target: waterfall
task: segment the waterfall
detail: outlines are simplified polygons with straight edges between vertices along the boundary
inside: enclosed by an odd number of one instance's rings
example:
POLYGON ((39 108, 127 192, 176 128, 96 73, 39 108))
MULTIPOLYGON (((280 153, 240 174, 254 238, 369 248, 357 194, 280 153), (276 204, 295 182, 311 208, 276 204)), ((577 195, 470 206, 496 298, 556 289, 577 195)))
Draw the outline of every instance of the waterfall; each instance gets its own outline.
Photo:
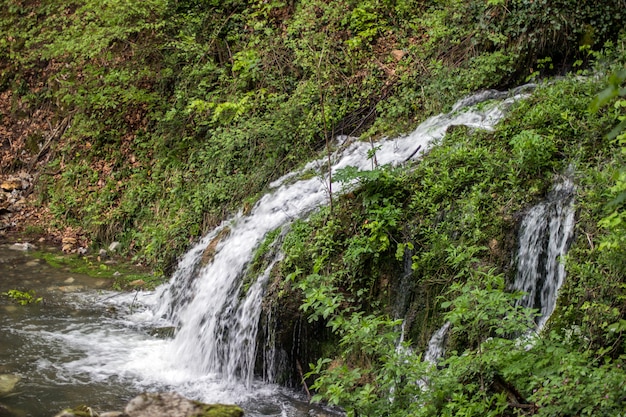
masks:
MULTIPOLYGON (((258 277, 246 277, 253 254, 268 233, 294 220, 305 216, 328 201, 328 187, 323 172, 327 160, 321 159, 308 164, 301 170, 287 175, 271 184, 271 190, 261 198, 248 214, 240 213, 225 222, 206 236, 181 258, 177 270, 168 284, 162 287, 160 301, 156 308, 157 314, 168 319, 177 329, 166 356, 179 371, 186 372, 190 379, 208 375, 220 380, 250 384, 253 374, 262 295, 273 265, 280 258, 279 254, 258 277), (302 174, 312 171, 318 174, 301 179, 302 174), (246 292, 244 286, 244 279, 252 283, 246 292)), ((507 106, 525 95, 520 90, 510 94, 492 91, 484 92, 458 103, 451 112, 428 119, 409 135, 394 139, 384 139, 377 143, 376 158, 378 164, 400 164, 412 158, 417 158, 417 148, 423 153, 432 141, 440 139, 450 125, 464 125, 488 130, 501 119, 507 106), (491 105, 482 105, 480 109, 472 106, 486 100, 499 100, 491 105)), ((340 149, 332 157, 332 171, 351 166, 364 170, 372 169, 372 163, 368 156, 371 151, 371 144, 344 137, 340 149)), ((333 192, 340 192, 341 184, 333 184, 333 192)))
POLYGON ((548 195, 546 200, 530 209, 522 221, 519 236, 519 247, 516 259, 517 263, 517 271, 515 279, 512 285, 512 289, 524 292, 525 296, 519 301, 519 305, 540 310, 536 321, 539 329, 543 327, 556 305, 557 293, 565 278, 565 269, 562 258, 566 253, 572 238, 574 226, 574 186, 570 178, 566 178, 561 182, 556 184, 548 195))
POLYGON ((436 364, 439 359, 443 357, 445 346, 445 342, 447 334, 451 326, 451 322, 447 322, 435 332, 429 341, 427 349, 423 357, 424 361, 429 363, 436 364))

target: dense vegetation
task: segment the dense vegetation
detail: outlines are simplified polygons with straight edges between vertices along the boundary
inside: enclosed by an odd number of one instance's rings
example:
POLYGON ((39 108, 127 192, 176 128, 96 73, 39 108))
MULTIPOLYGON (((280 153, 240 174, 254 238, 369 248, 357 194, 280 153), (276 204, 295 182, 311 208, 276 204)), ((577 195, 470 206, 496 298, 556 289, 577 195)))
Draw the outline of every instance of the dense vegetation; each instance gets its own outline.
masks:
POLYGON ((287 256, 279 279, 287 289, 280 305, 301 292, 301 309, 312 323, 320 321, 330 329, 338 347, 322 347, 309 375, 318 391, 317 397, 346 407, 350 415, 578 415, 616 415, 624 409, 626 342, 623 336, 626 323, 623 212, 623 139, 609 140, 606 135, 622 116, 620 106, 596 114, 588 110, 593 97, 602 87, 597 81, 568 78, 539 87, 531 97, 518 104, 493 133, 473 132, 461 127, 453 131, 415 167, 359 173, 360 187, 334 205, 334 213, 325 210, 310 219, 297 223, 283 245, 287 256), (517 337, 534 331, 533 312, 515 306, 514 300, 520 296, 506 290, 514 274, 515 236, 524 209, 543 199, 558 176, 572 169, 577 185, 576 199, 578 217, 576 237, 566 261, 568 279, 561 291, 557 310, 542 333, 524 342, 517 337), (429 338, 445 320, 452 323, 447 355, 437 368, 419 360, 429 338), (401 322, 394 317, 404 317, 404 337, 413 341, 399 349, 401 322), (411 268, 410 280, 402 280, 407 259, 411 268))
POLYGON ((567 77, 541 84, 531 97, 515 105, 494 133, 456 128, 418 164, 396 169, 381 167, 367 174, 346 170, 336 181, 358 181, 358 187, 306 221, 296 221, 283 244, 285 259, 274 272, 272 303, 301 312, 313 326, 327 327, 327 340, 312 356, 322 357, 307 376, 319 399, 344 406, 350 415, 617 415, 626 408, 624 363, 626 319, 624 124, 624 1, 526 0, 313 0, 305 2, 290 0, 146 0, 27 0, 2 3, 0 15, 0 104, 2 108, 2 173, 30 170, 38 179, 31 205, 49 210, 45 225, 28 230, 62 234, 70 230, 97 248, 118 240, 126 254, 166 272, 189 243, 239 207, 248 208, 270 181, 328 150, 334 136, 347 133, 368 140, 408 131, 424 118, 446 109, 462 95, 484 88, 506 88, 567 73, 567 77), (519 218, 526 208, 544 198, 557 175, 561 175, 571 166, 577 187, 577 233, 566 263, 568 275, 555 315, 529 349, 512 336, 527 333, 532 313, 513 306, 517 294, 506 293, 519 218), (418 360, 431 333, 447 319, 453 323, 449 353, 437 369, 418 360), (405 317, 406 336, 413 344, 399 349, 398 311, 405 317), (407 273, 411 276, 400 307, 396 277, 407 273))
POLYGON ((38 202, 50 208, 49 231, 72 228, 98 248, 118 239, 128 254, 166 270, 189 242, 243 204, 250 204, 266 184, 323 149, 329 139, 340 133, 372 138, 409 130, 418 121, 441 110, 462 95, 481 88, 504 87, 587 63, 588 55, 578 47, 599 48, 622 27, 621 0, 580 5, 575 0, 561 2, 480 0, 423 2, 415 0, 268 1, 158 0, 131 2, 122 0, 28 1, 5 2, 0 11, 0 89, 3 93, 3 125, 27 127, 4 137, 3 171, 39 168, 38 202))

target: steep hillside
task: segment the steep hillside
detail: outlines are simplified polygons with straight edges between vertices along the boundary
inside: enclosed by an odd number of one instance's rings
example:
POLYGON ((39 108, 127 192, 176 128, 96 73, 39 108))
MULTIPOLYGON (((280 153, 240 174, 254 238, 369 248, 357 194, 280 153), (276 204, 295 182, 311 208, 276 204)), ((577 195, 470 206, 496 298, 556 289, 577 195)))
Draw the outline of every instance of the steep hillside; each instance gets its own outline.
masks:
POLYGON ((410 130, 417 122, 445 108, 461 95, 484 88, 501 88, 587 66, 591 51, 601 49, 623 26, 623 0, 598 3, 536 1, 349 1, 192 1, 54 0, 5 2, 0 11, 0 107, 2 111, 2 174, 28 173, 28 220, 23 218, 23 207, 11 207, 2 227, 78 240, 78 246, 101 247, 118 240, 124 253, 163 270, 197 237, 237 208, 251 204, 269 182, 322 151, 338 133, 372 139, 410 130))

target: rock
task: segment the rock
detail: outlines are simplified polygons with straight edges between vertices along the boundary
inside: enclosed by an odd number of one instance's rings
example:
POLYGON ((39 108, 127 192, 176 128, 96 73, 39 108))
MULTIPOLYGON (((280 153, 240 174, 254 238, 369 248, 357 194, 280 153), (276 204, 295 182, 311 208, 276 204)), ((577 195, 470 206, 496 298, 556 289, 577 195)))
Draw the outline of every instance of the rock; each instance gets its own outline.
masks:
POLYGON ((204 251, 202 255, 201 261, 202 265, 206 265, 210 263, 213 259, 215 255, 217 246, 221 240, 222 240, 230 234, 230 228, 226 227, 220 231, 212 240, 208 245, 204 251))
POLYGON ((21 377, 19 375, 11 374, 0 374, 0 396, 4 396, 12 392, 16 384, 20 381, 21 377))
POLYGON ((187 399, 176 393, 145 393, 136 397, 129 402, 123 412, 119 411, 113 411, 98 413, 90 407, 83 405, 70 409, 66 409, 57 414, 55 417, 243 417, 244 413, 242 409, 235 405, 211 404, 205 404, 200 402, 187 399))
POLYGON ((105 249, 101 248, 98 253, 98 255, 101 259, 105 259, 108 255, 107 251, 105 249))
POLYGON ((116 241, 114 242, 113 242, 109 245, 108 250, 111 252, 115 252, 121 244, 119 244, 121 243, 116 241))
POLYGON ((11 417, 15 415, 15 414, 10 411, 7 407, 1 404, 0 405, 0 417, 11 417))
POLYGON ((392 50, 391 53, 392 57, 397 61, 399 61, 407 54, 405 51, 396 49, 394 50, 392 50))
POLYGON ((14 243, 13 245, 9 246, 9 249, 24 251, 32 250, 36 248, 35 245, 34 245, 30 243, 26 242, 24 243, 14 243))
POLYGON ((176 328, 172 326, 167 326, 169 327, 162 327, 150 329, 148 333, 152 336, 164 339, 171 338, 174 336, 176 328))
POLYGON ((95 417, 100 416, 92 408, 85 405, 80 405, 76 407, 71 409, 64 409, 54 417, 95 417))
POLYGON ((146 284, 144 280, 138 279, 137 280, 131 281, 128 285, 132 287, 140 287, 145 285, 146 284))
POLYGON ((244 415, 243 411, 240 407, 233 405, 223 405, 219 404, 209 405, 187 399, 176 393, 143 393, 129 402, 124 411, 129 417, 241 417, 244 415))
POLYGON ((1 187, 4 191, 11 192, 15 190, 20 190, 23 188, 23 184, 21 179, 13 178, 11 178, 4 181, 0 184, 0 189, 1 187))
POLYGON ((65 293, 74 293, 83 290, 84 286, 78 285, 67 285, 65 286, 59 286, 57 289, 62 292, 65 293))

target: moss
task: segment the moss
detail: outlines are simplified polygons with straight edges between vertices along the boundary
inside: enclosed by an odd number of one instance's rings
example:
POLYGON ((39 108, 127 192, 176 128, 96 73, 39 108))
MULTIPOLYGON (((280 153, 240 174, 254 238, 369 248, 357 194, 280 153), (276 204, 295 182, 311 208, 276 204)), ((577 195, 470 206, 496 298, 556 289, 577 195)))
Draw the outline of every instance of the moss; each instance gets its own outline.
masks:
POLYGON ((113 287, 121 289, 131 286, 133 282, 137 282, 142 281, 144 287, 153 287, 161 283, 161 277, 152 274, 136 266, 131 265, 122 260, 117 260, 114 262, 102 262, 97 256, 91 255, 86 256, 70 255, 66 255, 55 252, 45 251, 38 251, 33 253, 34 256, 45 261, 51 266, 55 268, 65 269, 69 272, 83 274, 96 278, 106 278, 114 280, 113 287))
POLYGON ((201 414, 198 414, 198 417, 244 417, 244 411, 240 407, 235 405, 213 404, 209 405, 200 403, 198 403, 203 410, 201 414))

